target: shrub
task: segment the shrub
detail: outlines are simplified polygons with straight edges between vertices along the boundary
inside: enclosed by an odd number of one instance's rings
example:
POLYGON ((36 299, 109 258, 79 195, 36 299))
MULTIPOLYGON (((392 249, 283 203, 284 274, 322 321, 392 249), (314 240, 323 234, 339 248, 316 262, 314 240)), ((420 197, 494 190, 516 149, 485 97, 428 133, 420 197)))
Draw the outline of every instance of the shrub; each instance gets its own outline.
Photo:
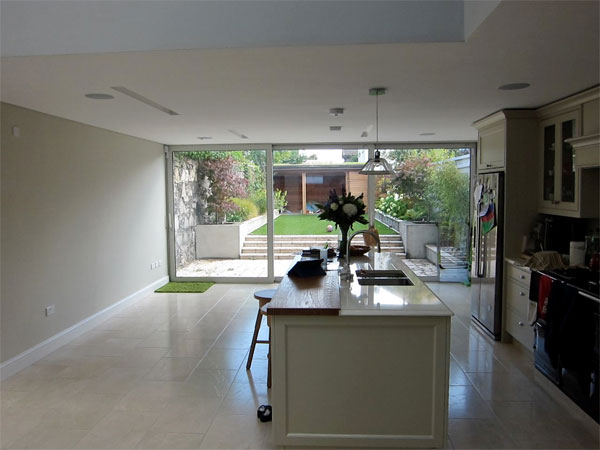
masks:
POLYGON ((227 217, 228 220, 234 222, 242 222, 246 220, 250 219, 259 215, 257 206, 250 199, 234 198, 230 201, 235 205, 236 209, 228 214, 227 217))
POLYGON ((402 199, 397 195, 389 195, 384 197, 377 201, 376 208, 388 215, 397 218, 402 218, 406 214, 408 207, 408 202, 402 199))
POLYGON ((379 200, 376 204, 376 208, 388 215, 402 220, 417 221, 424 219, 427 215, 426 209, 419 203, 413 204, 409 200, 401 198, 397 193, 393 195, 389 195, 379 200))
POLYGON ((265 191, 263 189, 263 191, 255 193, 255 194, 251 196, 251 199, 258 209, 258 214, 261 215, 265 213, 267 208, 267 200, 265 191))
POLYGON ((278 189, 277 188, 274 192, 274 208, 280 212, 282 214, 284 210, 288 203, 287 200, 287 191, 282 191, 278 189))

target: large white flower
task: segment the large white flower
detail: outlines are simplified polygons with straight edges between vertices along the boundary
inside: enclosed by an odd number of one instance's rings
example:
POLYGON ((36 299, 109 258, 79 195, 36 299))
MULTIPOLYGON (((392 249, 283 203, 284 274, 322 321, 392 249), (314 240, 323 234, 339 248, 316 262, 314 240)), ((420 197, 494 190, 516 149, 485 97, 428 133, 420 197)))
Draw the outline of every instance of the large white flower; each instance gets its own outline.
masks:
POLYGON ((354 216, 357 214, 358 210, 356 206, 354 204, 350 203, 347 203, 343 205, 342 209, 345 214, 350 217, 354 216))
POLYGON ((330 205, 330 209, 333 211, 336 211, 337 210, 339 205, 336 203, 331 203, 330 205))

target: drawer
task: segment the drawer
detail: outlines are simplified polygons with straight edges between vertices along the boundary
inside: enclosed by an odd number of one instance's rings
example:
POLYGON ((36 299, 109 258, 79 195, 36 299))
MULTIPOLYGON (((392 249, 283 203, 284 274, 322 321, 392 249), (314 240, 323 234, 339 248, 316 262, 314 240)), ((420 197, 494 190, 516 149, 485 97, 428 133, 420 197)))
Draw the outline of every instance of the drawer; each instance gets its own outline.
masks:
POLYGON ((531 272, 529 270, 525 270, 517 266, 510 264, 506 264, 507 268, 507 276, 513 279, 522 284, 526 287, 529 288, 531 276, 531 272))
POLYGON ((529 296, 529 289, 524 287, 520 282, 517 282, 512 279, 507 279, 506 294, 507 307, 511 308, 526 316, 527 315, 529 296))
POLYGON ((531 350, 533 346, 534 334, 533 328, 528 324, 526 316, 511 308, 507 308, 506 321, 505 327, 508 333, 527 348, 531 350))

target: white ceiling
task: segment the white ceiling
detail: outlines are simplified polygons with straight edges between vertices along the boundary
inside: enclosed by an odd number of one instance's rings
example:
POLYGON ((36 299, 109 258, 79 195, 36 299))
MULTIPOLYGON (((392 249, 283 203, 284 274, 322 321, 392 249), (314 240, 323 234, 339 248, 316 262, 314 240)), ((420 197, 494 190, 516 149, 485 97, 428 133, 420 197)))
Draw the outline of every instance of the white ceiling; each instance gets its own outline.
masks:
MULTIPOLYGON (((178 40, 165 39, 167 50, 75 54, 90 49, 91 41, 80 43, 60 53, 60 41, 45 45, 39 44, 45 33, 33 33, 20 50, 18 44, 5 45, 7 11, 2 1, 2 41, 5 54, 37 54, 37 56, 2 57, 1 101, 166 144, 198 144, 198 136, 213 136, 209 143, 371 142, 375 134, 360 139, 360 133, 375 122, 375 99, 367 94, 370 87, 386 86, 389 92, 380 99, 380 141, 452 141, 473 140, 476 135, 470 123, 501 108, 536 107, 599 83, 599 1, 504 1, 482 14, 477 12, 468 20, 467 2, 464 11, 464 32, 468 39, 461 42, 411 42, 410 32, 400 36, 370 34, 372 41, 362 39, 361 31, 378 25, 366 19, 364 27, 356 27, 356 42, 399 41, 403 43, 283 46, 171 50, 178 40), (109 88, 122 85, 180 114, 172 117, 109 88), (498 91, 499 84, 528 81, 532 86, 524 91, 498 91), (91 91, 114 94, 115 100, 90 100, 83 96, 91 91), (327 114, 330 107, 345 107, 345 115, 334 119, 327 114), (342 132, 329 132, 329 125, 343 125, 342 132), (247 140, 232 135, 229 128, 249 136, 247 140), (436 132, 435 136, 419 136, 425 132, 436 132), (473 24, 485 19, 478 28, 473 24)), ((9 15, 12 30, 20 29, 15 21, 31 26, 26 13, 9 15)), ((334 32, 322 34, 313 42, 326 42, 336 36, 334 32)), ((97 43, 95 51, 106 49, 121 41, 112 39, 105 47, 97 43)), ((236 43, 216 40, 210 46, 227 47, 236 43)), ((344 34, 342 42, 352 42, 354 34, 344 34)), ((269 39, 283 39, 283 27, 277 36, 271 35, 269 39)), ((310 36, 298 42, 312 45, 310 36)), ((296 43, 293 32, 286 45, 296 43)), ((260 39, 260 33, 253 33, 251 39, 260 39)), ((36 25, 41 14, 35 9, 36 25)), ((234 36, 243 42, 243 33, 234 36)), ((369 2, 376 8, 382 2, 369 2)), ((422 2, 436 8, 437 3, 422 2)))
POLYGON ((2 5, 2 56, 11 56, 185 49, 244 48, 285 46, 358 44, 396 42, 431 42, 462 41, 464 37, 464 21, 463 0, 430 0, 426 1, 352 0, 228 0, 224 1, 156 0, 148 1, 132 0, 108 1, 104 0, 68 1, 45 0, 11 1, 3 0, 2 5))

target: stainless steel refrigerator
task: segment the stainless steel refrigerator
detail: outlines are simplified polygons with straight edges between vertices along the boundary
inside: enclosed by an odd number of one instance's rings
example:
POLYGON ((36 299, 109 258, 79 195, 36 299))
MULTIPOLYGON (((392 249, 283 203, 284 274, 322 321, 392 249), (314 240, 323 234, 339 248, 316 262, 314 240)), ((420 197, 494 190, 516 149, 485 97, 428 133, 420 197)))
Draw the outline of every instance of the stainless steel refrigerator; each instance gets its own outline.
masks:
POLYGON ((471 273, 471 312, 473 320, 497 340, 501 338, 502 303, 503 242, 504 172, 477 175, 474 181, 472 193, 473 197, 473 222, 471 253, 472 258, 471 273))

